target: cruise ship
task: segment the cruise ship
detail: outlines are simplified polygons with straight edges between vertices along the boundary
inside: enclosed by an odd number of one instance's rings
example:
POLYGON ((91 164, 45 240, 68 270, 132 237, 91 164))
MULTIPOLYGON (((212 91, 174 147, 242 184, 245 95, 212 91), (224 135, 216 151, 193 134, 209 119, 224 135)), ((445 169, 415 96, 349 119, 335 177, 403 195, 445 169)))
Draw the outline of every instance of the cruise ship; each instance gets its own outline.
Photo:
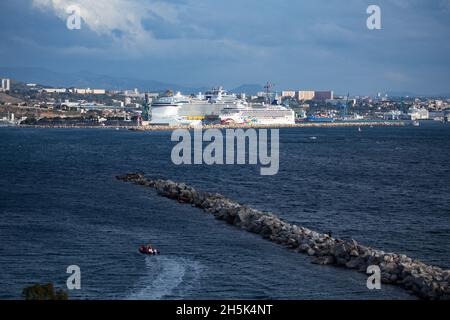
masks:
POLYGON ((264 125, 284 125, 295 124, 295 113, 292 109, 278 105, 266 105, 253 106, 238 106, 231 108, 224 109, 222 114, 220 117, 222 124, 231 124, 264 125))
POLYGON ((0 127, 6 127, 15 126, 16 124, 8 120, 2 119, 0 119, 0 127))
POLYGON ((248 124, 261 124, 266 125, 291 124, 295 124, 295 114, 293 110, 279 105, 251 105, 246 102, 245 99, 241 100, 234 94, 229 94, 220 87, 204 93, 204 95, 200 93, 195 97, 187 97, 178 92, 176 95, 160 97, 151 104, 151 119, 150 124, 175 126, 180 125, 200 125, 207 119, 216 119, 223 123, 248 124))
POLYGON ((150 123, 156 125, 190 125, 201 124, 202 121, 208 118, 216 118, 218 119, 224 109, 246 104, 245 102, 238 99, 236 95, 227 93, 223 88, 219 87, 203 94, 199 93, 196 97, 191 97, 185 96, 178 92, 175 96, 164 96, 154 101, 151 105, 151 119, 150 123))
POLYGON ((11 116, 8 112, 8 116, 0 119, 0 127, 5 127, 16 126, 19 122, 20 121, 16 121, 15 118, 14 114, 11 114, 11 116))

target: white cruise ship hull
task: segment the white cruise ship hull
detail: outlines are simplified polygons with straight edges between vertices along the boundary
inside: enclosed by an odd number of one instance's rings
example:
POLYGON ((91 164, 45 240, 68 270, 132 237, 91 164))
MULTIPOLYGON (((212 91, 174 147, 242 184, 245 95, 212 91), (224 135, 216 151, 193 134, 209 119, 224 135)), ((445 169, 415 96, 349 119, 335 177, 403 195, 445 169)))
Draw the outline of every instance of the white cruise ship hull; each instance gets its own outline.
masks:
POLYGON ((265 110, 250 110, 227 114, 220 115, 221 123, 245 124, 252 125, 252 124, 259 125, 286 125, 295 124, 295 115, 294 111, 290 110, 272 110, 269 109, 265 110))
POLYGON ((182 106, 174 105, 167 105, 169 106, 164 106, 152 107, 151 112, 151 119, 150 123, 154 125, 175 125, 176 123, 177 118, 179 117, 178 112, 181 107, 182 106))
POLYGON ((178 115, 182 117, 204 117, 217 116, 217 117, 221 114, 223 109, 228 106, 223 104, 201 103, 194 103, 188 104, 182 106, 178 111, 178 115))
POLYGON ((191 103, 177 106, 152 106, 151 113, 151 119, 150 123, 156 125, 170 125, 170 126, 190 124, 195 125, 202 119, 209 117, 219 117, 224 109, 231 106, 226 104, 198 103, 191 103))

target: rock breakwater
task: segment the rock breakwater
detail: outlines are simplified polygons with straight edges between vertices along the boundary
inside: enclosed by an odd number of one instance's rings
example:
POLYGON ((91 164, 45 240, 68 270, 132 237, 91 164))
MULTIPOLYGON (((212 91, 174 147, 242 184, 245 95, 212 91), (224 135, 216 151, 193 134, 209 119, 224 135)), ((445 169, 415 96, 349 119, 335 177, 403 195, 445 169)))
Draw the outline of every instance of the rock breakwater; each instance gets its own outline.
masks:
MULTIPOLYGON (((405 122, 399 121, 371 121, 369 122, 332 122, 328 123, 314 122, 307 122, 292 124, 279 124, 275 125, 253 124, 204 124, 201 128, 205 130, 210 129, 272 129, 295 128, 314 128, 319 127, 323 128, 332 127, 358 127, 381 126, 386 127, 405 126, 405 122)), ((172 131, 178 129, 185 129, 190 130, 200 127, 186 125, 174 126, 149 125, 151 126, 146 126, 134 127, 129 130, 142 131, 172 131)))
MULTIPOLYGON (((331 127, 373 127, 377 126, 388 127, 406 126, 405 122, 401 121, 367 121, 365 122, 333 122, 329 123, 313 122, 307 122, 292 124, 267 125, 257 124, 206 124, 201 127, 203 130, 210 129, 271 129, 294 128, 313 128, 320 127, 324 128, 331 127)), ((193 130, 191 129, 201 128, 197 126, 183 125, 178 126, 158 125, 139 126, 135 125, 105 125, 97 124, 95 125, 70 123, 72 124, 42 124, 28 125, 22 124, 18 126, 22 128, 45 129, 115 129, 119 128, 134 131, 173 131, 177 129, 182 129, 193 130)))
POLYGON ((355 241, 346 241, 334 238, 326 234, 322 234, 300 226, 289 224, 272 213, 260 211, 226 198, 221 194, 197 191, 192 187, 185 184, 172 181, 158 179, 154 180, 146 178, 143 173, 132 173, 120 176, 116 179, 155 189, 159 195, 202 209, 217 218, 244 230, 260 235, 264 238, 312 257, 312 263, 323 265, 336 265, 354 269, 360 272, 365 272, 369 266, 378 266, 381 271, 381 283, 398 285, 410 291, 420 298, 436 300, 450 300, 450 270, 444 270, 438 267, 429 265, 401 254, 389 253, 359 244, 355 241))

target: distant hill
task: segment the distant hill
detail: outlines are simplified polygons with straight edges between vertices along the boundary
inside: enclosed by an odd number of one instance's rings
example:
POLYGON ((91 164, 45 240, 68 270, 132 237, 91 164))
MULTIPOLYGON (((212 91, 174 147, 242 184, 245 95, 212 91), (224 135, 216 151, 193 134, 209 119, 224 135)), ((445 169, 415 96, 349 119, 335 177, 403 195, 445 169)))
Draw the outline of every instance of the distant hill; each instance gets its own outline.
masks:
POLYGON ((259 92, 264 91, 264 90, 263 86, 256 84, 244 84, 232 90, 229 91, 232 93, 245 93, 248 95, 255 95, 259 92))
POLYGON ((450 97, 450 93, 434 94, 419 94, 411 92, 405 91, 392 91, 385 93, 390 97, 426 97, 430 98, 437 97, 450 97))
POLYGON ((196 88, 175 84, 161 82, 153 80, 136 79, 132 78, 111 76, 95 74, 89 71, 73 73, 64 73, 56 72, 43 68, 22 68, 0 67, 0 76, 6 77, 27 83, 34 83, 56 87, 104 88, 110 90, 120 90, 137 88, 141 91, 147 91, 160 92, 169 89, 176 91, 180 91, 186 94, 204 92, 208 88, 196 88))
POLYGON ((390 97, 415 97, 418 95, 411 92, 405 91, 390 91, 385 93, 390 97))
POLYGON ((0 103, 8 103, 15 104, 23 102, 21 99, 16 98, 4 93, 0 93, 0 103))

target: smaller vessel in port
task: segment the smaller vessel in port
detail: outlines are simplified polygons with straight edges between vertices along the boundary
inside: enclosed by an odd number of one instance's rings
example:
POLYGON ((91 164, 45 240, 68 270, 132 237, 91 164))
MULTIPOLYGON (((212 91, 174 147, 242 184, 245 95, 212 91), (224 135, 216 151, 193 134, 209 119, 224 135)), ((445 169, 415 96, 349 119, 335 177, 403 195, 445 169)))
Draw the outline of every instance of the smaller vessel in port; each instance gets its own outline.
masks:
POLYGON ((270 91, 275 85, 268 82, 265 86, 266 91, 265 98, 266 102, 262 103, 249 104, 244 101, 240 101, 234 105, 228 106, 223 109, 219 118, 222 124, 233 124, 256 125, 269 125, 273 126, 286 125, 291 125, 295 124, 296 116, 295 118, 295 113, 291 108, 280 105, 280 102, 276 93, 274 95, 274 100, 270 103, 272 95, 270 91))
POLYGON ((286 125, 295 124, 295 113, 292 109, 278 105, 254 105, 252 106, 240 104, 228 108, 224 108, 220 118, 222 124, 234 124, 257 125, 286 125))
POLYGON ((0 119, 0 127, 8 127, 15 126, 15 123, 13 123, 9 121, 4 119, 0 119))
POLYGON ((413 121, 412 124, 414 127, 419 127, 420 126, 420 122, 418 121, 413 121))
POLYGON ((21 121, 17 121, 15 118, 15 117, 14 113, 10 114, 9 111, 7 117, 4 117, 0 119, 0 127, 6 127, 15 126, 21 121))

